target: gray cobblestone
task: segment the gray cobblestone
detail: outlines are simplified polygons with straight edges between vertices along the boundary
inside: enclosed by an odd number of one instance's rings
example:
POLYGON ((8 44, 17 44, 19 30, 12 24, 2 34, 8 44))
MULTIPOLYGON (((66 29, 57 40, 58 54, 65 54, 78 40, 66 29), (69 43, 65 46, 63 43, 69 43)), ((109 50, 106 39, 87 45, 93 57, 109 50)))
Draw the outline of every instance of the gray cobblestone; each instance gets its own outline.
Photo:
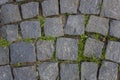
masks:
POLYGON ((4 4, 8 2, 12 2, 14 0, 0 0, 0 5, 4 4))

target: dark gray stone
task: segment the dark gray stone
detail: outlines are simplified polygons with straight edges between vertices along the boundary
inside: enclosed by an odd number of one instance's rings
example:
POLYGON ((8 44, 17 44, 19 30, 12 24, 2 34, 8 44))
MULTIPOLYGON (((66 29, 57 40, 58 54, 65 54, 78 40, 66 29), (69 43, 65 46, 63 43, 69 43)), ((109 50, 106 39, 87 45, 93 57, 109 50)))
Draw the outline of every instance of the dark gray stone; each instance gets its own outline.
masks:
POLYGON ((12 65, 13 64, 16 63, 28 62, 32 62, 36 61, 35 50, 35 48, 33 44, 25 42, 20 42, 18 43, 14 43, 10 45, 10 52, 11 56, 10 54, 11 60, 12 65))
POLYGON ((10 67, 11 66, 7 65, 5 66, 0 66, 0 80, 13 80, 13 79, 10 67))
POLYGON ((78 52, 78 46, 77 42, 79 42, 75 39, 69 38, 59 38, 57 39, 56 48, 56 57, 57 55, 58 59, 67 60, 77 60, 78 52))
POLYGON ((24 0, 16 0, 16 2, 22 1, 26 1, 24 0))
POLYGON ((54 52, 54 41, 47 41, 43 40, 45 41, 38 41, 37 44, 37 56, 38 60, 44 60, 51 59, 54 52))
POLYGON ((110 35, 115 37, 120 38, 120 21, 114 20, 113 19, 110 23, 110 35))
POLYGON ((6 4, 2 6, 1 9, 1 22, 4 24, 10 23, 17 22, 21 20, 20 12, 18 6, 19 5, 11 4, 6 4))
POLYGON ((106 59, 108 59, 116 62, 120 62, 120 42, 110 41, 109 41, 107 46, 106 55, 106 59))
POLYGON ((25 38, 37 38, 41 36, 41 30, 40 23, 37 21, 25 21, 21 23, 20 26, 22 34, 22 37, 25 38))
POLYGON ((77 10, 79 2, 78 0, 60 0, 60 7, 61 13, 68 13, 72 14, 73 13, 77 13, 77 10))
POLYGON ((93 0, 95 1, 91 0, 82 0, 80 1, 80 5, 79 9, 81 13, 88 14, 99 14, 100 10, 100 7, 102 0, 93 0))
POLYGON ((95 16, 91 16, 87 26, 86 29, 87 32, 93 32, 98 33, 103 35, 107 35, 108 34, 109 26, 109 20, 105 18, 95 16))
POLYGON ((40 77, 40 80, 56 80, 58 76, 58 63, 55 63, 46 62, 42 63, 38 65, 38 69, 40 77))
POLYGON ((14 0, 0 0, 0 5, 4 4, 8 2, 12 2, 14 0))
POLYGON ((58 15, 59 13, 59 6, 58 8, 59 4, 58 6, 58 0, 44 0, 42 3, 43 16, 45 16, 58 15))
POLYGON ((78 64, 61 64, 60 67, 60 79, 63 80, 80 80, 79 77, 79 73, 78 64))
POLYGON ((118 71, 118 64, 111 62, 105 62, 105 60, 102 64, 102 65, 99 71, 99 80, 119 80, 117 79, 118 71))
POLYGON ((8 40, 6 41, 11 41, 9 42, 15 41, 18 37, 18 25, 12 24, 13 25, 8 25, 4 26, 0 29, 2 33, 2 36, 8 40))
POLYGON ((63 28, 62 19, 61 17, 57 17, 55 18, 46 18, 45 21, 44 32, 45 30, 45 36, 49 36, 54 37, 63 36, 64 34, 63 28))
POLYGON ((104 46, 104 43, 100 41, 90 38, 88 38, 85 44, 85 46, 84 55, 88 57, 94 57, 92 56, 97 57, 99 57, 100 59, 102 52, 102 50, 104 46))
POLYGON ((39 3, 37 2, 28 2, 30 3, 23 4, 21 5, 22 15, 24 19, 31 18, 36 17, 34 16, 38 16, 39 12, 39 3))
POLYGON ((0 47, 0 65, 10 64, 9 63, 9 49, 7 48, 0 47))
POLYGON ((68 18, 67 23, 65 27, 65 31, 64 29, 65 33, 66 34, 75 35, 79 35, 84 34, 84 16, 80 15, 70 15, 68 18))
POLYGON ((36 70, 34 66, 28 66, 30 67, 26 67, 14 68, 13 69, 14 80, 36 80, 37 74, 36 70))
POLYGON ((116 1, 112 0, 103 0, 103 4, 101 12, 101 16, 108 17, 116 19, 120 19, 120 0, 114 0, 116 1))
POLYGON ((98 65, 96 63, 92 62, 83 62, 81 65, 81 80, 97 80, 97 75, 98 65))

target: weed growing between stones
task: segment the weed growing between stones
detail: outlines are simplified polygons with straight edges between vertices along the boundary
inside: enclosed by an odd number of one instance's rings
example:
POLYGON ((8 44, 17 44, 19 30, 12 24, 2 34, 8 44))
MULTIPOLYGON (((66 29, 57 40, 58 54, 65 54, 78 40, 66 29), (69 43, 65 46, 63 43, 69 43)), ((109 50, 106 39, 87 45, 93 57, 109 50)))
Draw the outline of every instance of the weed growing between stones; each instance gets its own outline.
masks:
POLYGON ((24 43, 25 42, 33 43, 34 41, 35 40, 28 38, 23 39, 24 43))
POLYGON ((44 27, 45 19, 43 16, 38 16, 38 18, 40 22, 40 26, 43 27, 44 27))
POLYGON ((84 25, 87 26, 89 18, 89 15, 84 15, 84 25))
POLYGON ((48 37, 42 36, 38 39, 41 40, 56 40, 58 38, 54 37, 48 37))
POLYGON ((112 36, 108 36, 108 39, 111 41, 120 41, 120 39, 112 36))
POLYGON ((9 42, 5 39, 0 39, 0 46, 4 48, 5 48, 11 44, 11 42, 9 42))

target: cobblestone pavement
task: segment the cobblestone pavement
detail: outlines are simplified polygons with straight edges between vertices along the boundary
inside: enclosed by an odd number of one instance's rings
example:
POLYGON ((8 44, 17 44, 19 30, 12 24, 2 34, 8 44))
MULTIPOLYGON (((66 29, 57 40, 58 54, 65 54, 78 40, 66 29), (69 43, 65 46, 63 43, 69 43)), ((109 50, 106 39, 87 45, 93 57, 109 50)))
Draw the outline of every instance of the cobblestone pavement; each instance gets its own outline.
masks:
POLYGON ((0 80, 120 80, 119 76, 120 70, 120 0, 0 0, 0 80))

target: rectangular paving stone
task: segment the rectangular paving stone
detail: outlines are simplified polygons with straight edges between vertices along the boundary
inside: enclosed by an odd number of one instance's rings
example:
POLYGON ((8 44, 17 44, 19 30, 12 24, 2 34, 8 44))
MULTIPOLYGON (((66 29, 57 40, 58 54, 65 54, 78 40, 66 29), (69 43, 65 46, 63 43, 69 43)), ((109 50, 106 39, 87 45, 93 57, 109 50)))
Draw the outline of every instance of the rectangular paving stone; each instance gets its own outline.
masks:
POLYGON ((45 36, 57 37, 65 35, 64 34, 63 25, 62 21, 62 17, 56 17, 52 18, 47 18, 45 19, 45 23, 44 28, 45 36))
POLYGON ((36 70, 35 71, 35 66, 28 66, 30 67, 26 67, 14 68, 13 69, 14 80, 36 80, 37 76, 38 76, 36 70))
POLYGON ((20 26, 23 39, 24 38, 37 38, 41 36, 41 30, 40 23, 37 21, 24 21, 20 23, 20 26))
POLYGON ((56 80, 58 77, 58 63, 47 62, 43 62, 45 63, 38 64, 38 68, 37 68, 39 72, 40 80, 56 80))
POLYGON ((14 1, 12 0, 0 0, 0 5, 10 2, 14 1))
POLYGON ((79 77, 79 75, 78 64, 61 64, 60 67, 60 79, 63 80, 80 80, 79 77))
POLYGON ((120 42, 113 41, 109 41, 107 46, 106 55, 106 59, 108 59, 116 62, 120 62, 120 42))
POLYGON ((36 45, 37 47, 37 56, 38 60, 44 60, 51 59, 53 55, 55 49, 54 48, 54 41, 48 41, 44 40, 42 41, 38 41, 36 45))
POLYGON ((0 66, 0 80, 13 80, 13 79, 10 67, 11 66, 7 65, 5 66, 0 66))
POLYGON ((19 43, 14 43, 10 45, 10 54, 11 62, 12 64, 26 62, 35 62, 36 61, 35 48, 33 44, 25 42, 17 42, 19 43))
POLYGON ((72 15, 68 16, 68 17, 66 25, 64 29, 65 34, 76 35, 80 35, 84 34, 84 26, 85 28, 84 23, 84 16, 80 15, 72 15))
POLYGON ((8 25, 2 26, 2 28, 0 30, 2 34, 2 35, 6 40, 10 42, 15 41, 18 37, 18 25, 16 24, 10 24, 12 25, 8 25))
POLYGON ((58 0, 45 0, 40 4, 42 5, 43 15, 43 16, 47 16, 58 15, 59 13, 59 9, 58 5, 59 7, 58 0))
POLYGON ((1 9, 1 23, 5 24, 10 23, 21 21, 20 11, 19 10, 18 5, 12 4, 6 4, 2 6, 1 9))
POLYGON ((91 32, 98 33, 103 35, 107 35, 108 34, 109 26, 109 20, 105 18, 94 16, 90 16, 90 19, 87 25, 86 30, 87 32, 91 32))
POLYGON ((102 50, 104 46, 104 43, 100 41, 90 38, 88 38, 85 44, 85 46, 84 55, 88 57, 99 57, 100 59, 102 52, 102 50))
POLYGON ((93 0, 95 1, 91 0, 80 0, 80 4, 79 11, 84 14, 99 14, 100 10, 100 7, 102 0, 93 0))
POLYGON ((97 80, 97 76, 98 66, 96 63, 92 62, 82 62, 81 67, 81 80, 97 80))
POLYGON ((71 13, 69 14, 77 13, 77 11, 79 0, 60 0, 60 9, 61 13, 71 13))
POLYGON ((0 65, 10 64, 9 63, 9 48, 8 47, 6 48, 0 47, 0 65))
POLYGON ((78 45, 77 41, 78 43, 77 39, 67 38, 59 38, 57 39, 56 48, 56 55, 58 59, 65 60, 77 60, 78 52, 78 45))
POLYGON ((103 0, 103 4, 101 12, 101 16, 112 18, 116 19, 120 19, 120 0, 103 0))
POLYGON ((36 16, 38 16, 39 12, 39 3, 37 2, 28 2, 30 3, 22 4, 21 7, 22 15, 24 19, 31 18, 32 18, 36 16))
POLYGON ((99 71, 99 75, 98 79, 101 80, 119 80, 117 79, 118 71, 118 64, 112 62, 108 62, 104 61, 102 64, 102 65, 99 71))

